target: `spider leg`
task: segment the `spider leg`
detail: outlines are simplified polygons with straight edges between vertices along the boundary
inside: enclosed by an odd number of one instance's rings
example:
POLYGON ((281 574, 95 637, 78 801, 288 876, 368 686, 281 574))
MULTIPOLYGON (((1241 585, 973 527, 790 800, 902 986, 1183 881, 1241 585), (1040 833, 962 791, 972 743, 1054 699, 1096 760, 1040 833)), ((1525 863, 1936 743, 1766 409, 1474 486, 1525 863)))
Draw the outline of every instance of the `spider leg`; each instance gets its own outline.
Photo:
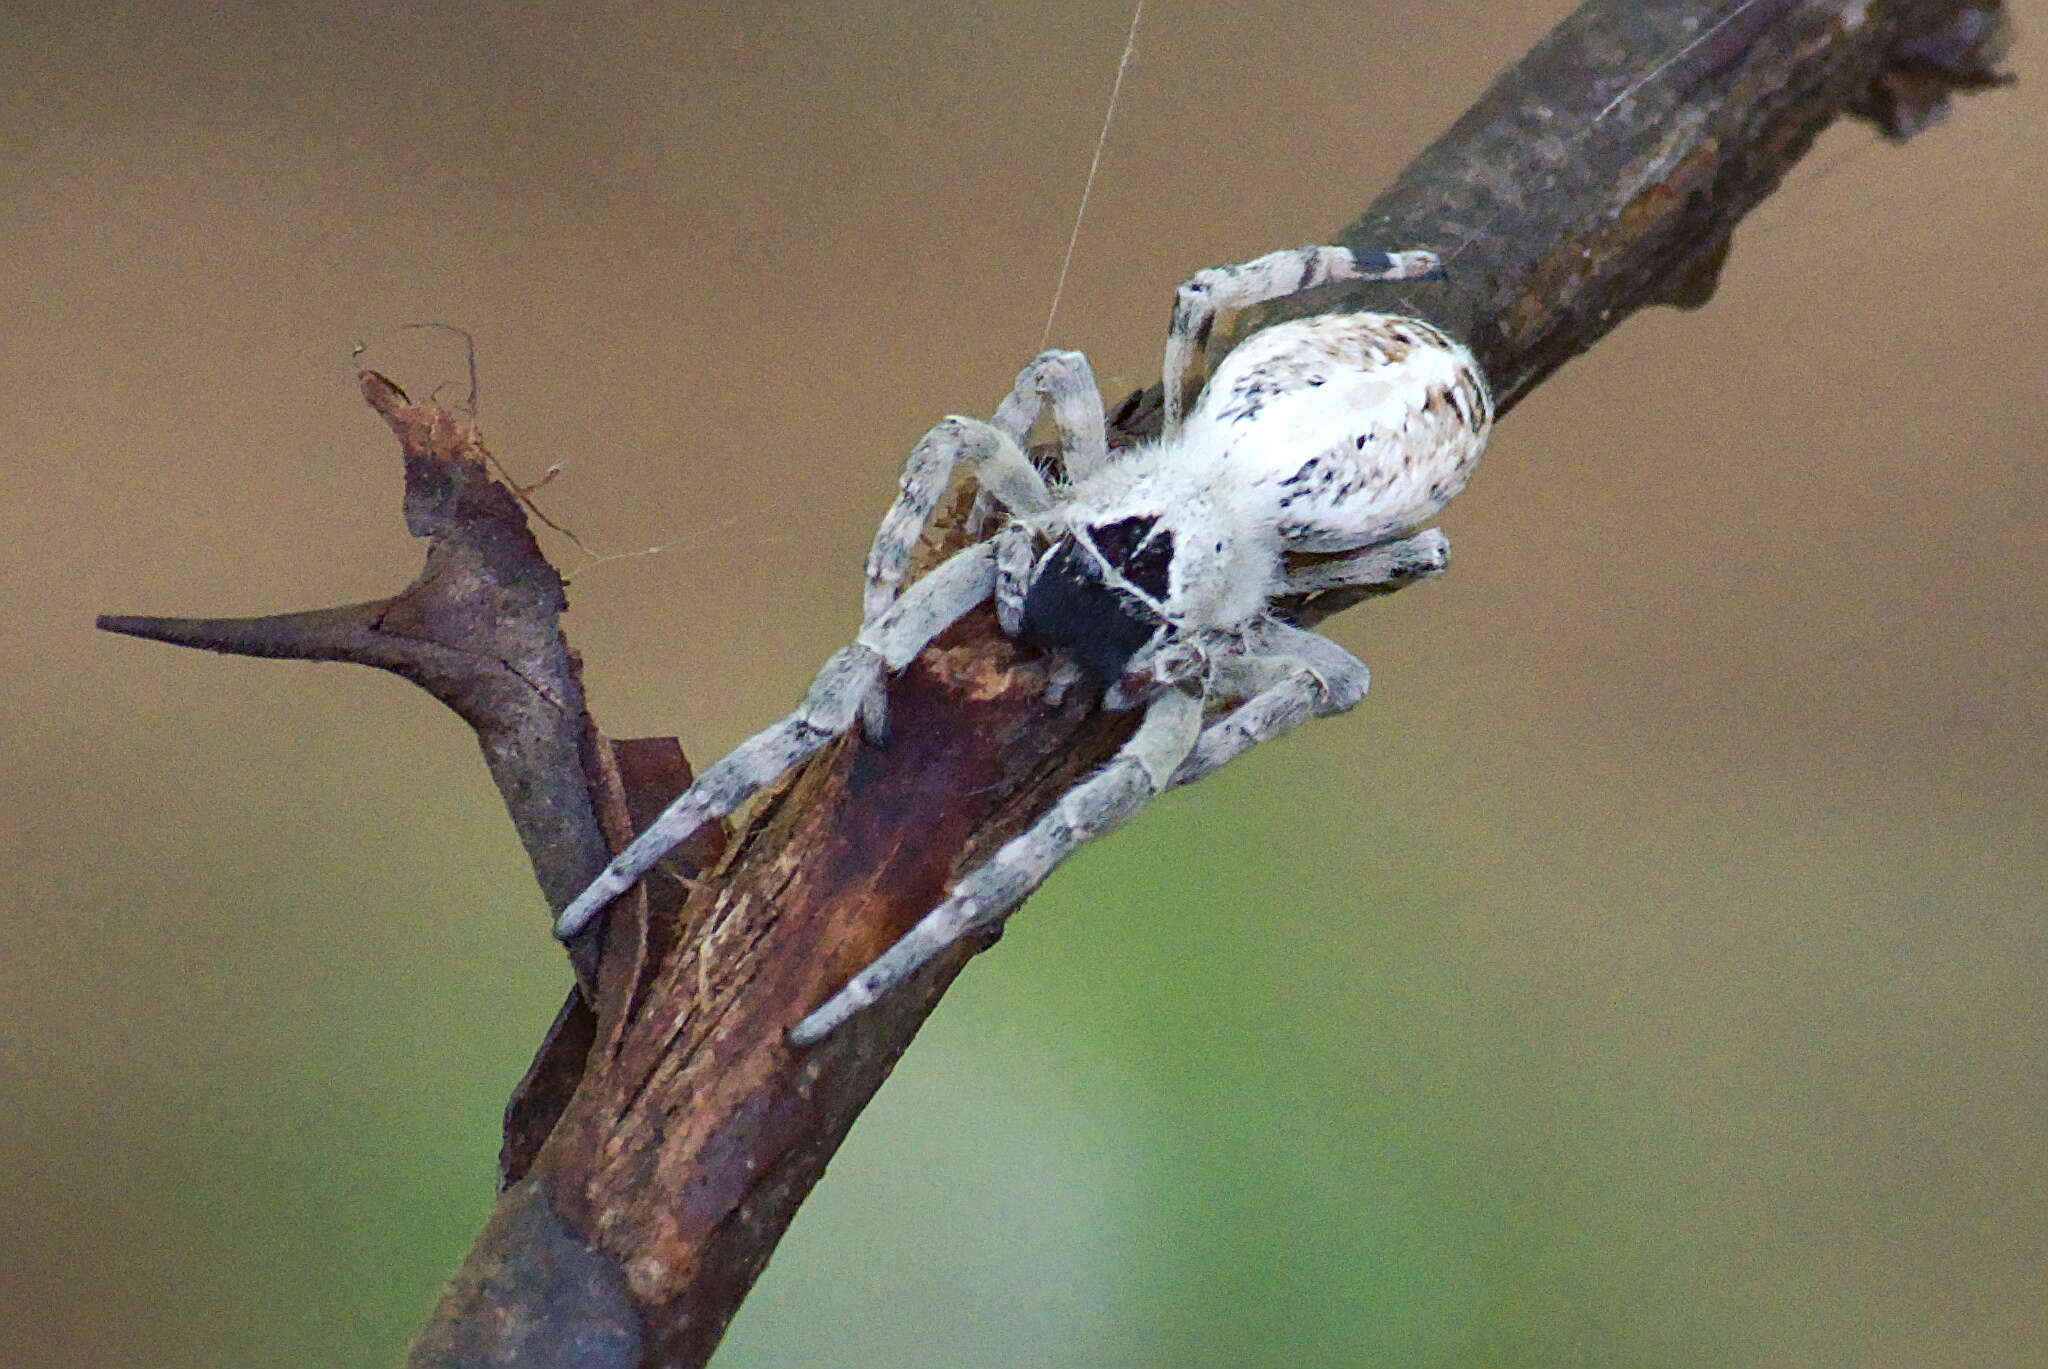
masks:
POLYGON ((884 670, 900 669, 931 639, 990 594, 994 577, 992 551, 985 544, 965 548, 919 581, 850 644, 830 657, 795 710, 715 762, 604 869, 560 914, 554 934, 565 941, 583 929, 600 910, 706 822, 725 816, 758 790, 850 729, 870 699, 880 693, 884 670))
POLYGON ((1439 258, 1431 251, 1357 252, 1345 247, 1311 245, 1272 253, 1244 263, 1199 271, 1178 289, 1166 345, 1163 370, 1164 434, 1169 440, 1177 434, 1187 413, 1186 383, 1198 355, 1207 344, 1218 312, 1227 309, 1241 309, 1334 281, 1387 281, 1430 278, 1442 273, 1439 258))
MULTIPOLYGON (((900 480, 899 494, 879 524, 867 561, 863 608, 863 631, 889 613, 924 530, 959 461, 969 460, 982 491, 975 504, 991 496, 1014 514, 1028 516, 1049 510, 1053 500, 1044 480, 1017 443, 992 423, 955 415, 932 427, 913 449, 900 480)), ((1022 585, 1013 572, 1016 558, 1013 538, 1003 542, 1010 574, 998 598, 999 616, 1012 636, 1022 625, 1022 585)), ((877 688, 863 701, 863 730, 870 740, 880 742, 887 734, 887 695, 877 688)))
POLYGON ((996 583, 996 548, 985 541, 963 548, 923 577, 858 634, 856 642, 880 655, 886 671, 894 672, 906 666, 928 643, 991 595, 996 583))
POLYGON ((1011 393, 1000 403, 992 422, 1022 448, 1046 401, 1051 402, 1054 424, 1060 438, 1062 471, 1069 484, 1083 480, 1109 462, 1105 416, 1100 393, 1085 355, 1078 351, 1049 350, 1040 354, 1019 373, 1011 393))
POLYGON ((1447 537, 1434 528, 1410 536, 1330 558, 1286 568, 1282 594, 1295 595, 1340 588, 1384 586, 1399 587, 1415 580, 1442 573, 1448 568, 1450 549, 1447 537))
POLYGON ((1085 673, 1076 661, 1062 654, 1054 657, 1050 663, 1046 696, 1047 704, 1058 708, 1070 691, 1085 679, 1085 673))
POLYGON ((920 968, 940 951, 975 929, 1001 920, 1082 843, 1127 821, 1167 786, 1201 731, 1202 702, 1194 694, 1167 688, 1154 697, 1137 732, 1110 761, 1067 792, 1033 827, 1004 845, 983 865, 958 881, 945 899, 890 948, 790 1031, 789 1040, 799 1046, 815 1043, 920 968))
POLYGON ((999 626, 1006 635, 1014 638, 1021 632, 1024 620, 1024 607, 1029 587, 1029 579, 1036 557, 1035 536, 1024 524, 1010 522, 1000 528, 993 539, 995 562, 995 581, 994 596, 999 626))
POLYGON ((1015 514, 1028 516, 1050 509, 1053 499, 1044 481, 1016 441, 990 422, 954 415, 934 426, 914 447, 901 477, 899 495, 880 523, 866 565, 863 624, 872 625, 889 609, 908 570, 913 552, 957 462, 971 461, 981 489, 1015 514))
POLYGON ((1246 700, 1219 720, 1206 727, 1171 779, 1176 786, 1199 780, 1257 743, 1282 735, 1312 716, 1326 716, 1348 710, 1364 697, 1370 678, 1366 665, 1335 642, 1306 630, 1271 621, 1261 625, 1248 653, 1217 665, 1214 687, 1219 694, 1246 700))

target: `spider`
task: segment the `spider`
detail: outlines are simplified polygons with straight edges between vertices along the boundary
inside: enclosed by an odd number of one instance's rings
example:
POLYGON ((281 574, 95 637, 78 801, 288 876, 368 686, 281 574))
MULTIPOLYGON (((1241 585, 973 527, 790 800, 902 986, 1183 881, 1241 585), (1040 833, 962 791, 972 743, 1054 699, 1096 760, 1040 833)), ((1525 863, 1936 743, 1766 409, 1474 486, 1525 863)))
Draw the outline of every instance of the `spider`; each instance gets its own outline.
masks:
POLYGON ((1418 531, 1465 483, 1486 441, 1494 411, 1484 378, 1468 350, 1420 319, 1373 313, 1325 315, 1277 324, 1256 333, 1227 355, 1190 409, 1183 384, 1221 309, 1238 309, 1332 281, 1409 281, 1443 274, 1435 254, 1308 246, 1198 273, 1179 289, 1165 349, 1163 436, 1125 451, 1110 451, 1102 402, 1083 354, 1047 350, 1025 367, 990 422, 953 415, 916 444, 867 558, 863 624, 854 642, 830 657, 795 710, 712 765, 563 910, 554 933, 567 940, 681 841, 859 723, 872 743, 886 742, 886 680, 954 622, 992 596, 1001 630, 1062 652, 1055 688, 1093 676, 1107 709, 1144 709, 1132 738, 1029 828, 953 884, 938 907, 788 1033, 797 1046, 817 1042, 964 934, 1002 919, 1084 841, 1124 823, 1166 788, 1201 778, 1260 741, 1355 705, 1368 689, 1368 667, 1335 642, 1283 620, 1277 600, 1335 588, 1396 587, 1447 568, 1449 543, 1436 529, 1418 531), (903 591, 914 547, 960 461, 1003 517, 992 536, 961 549, 903 591), (1059 441, 1058 469, 1048 481, 1025 452, 1027 437, 1048 402, 1059 441), (1306 563, 1285 555, 1335 553, 1306 563))

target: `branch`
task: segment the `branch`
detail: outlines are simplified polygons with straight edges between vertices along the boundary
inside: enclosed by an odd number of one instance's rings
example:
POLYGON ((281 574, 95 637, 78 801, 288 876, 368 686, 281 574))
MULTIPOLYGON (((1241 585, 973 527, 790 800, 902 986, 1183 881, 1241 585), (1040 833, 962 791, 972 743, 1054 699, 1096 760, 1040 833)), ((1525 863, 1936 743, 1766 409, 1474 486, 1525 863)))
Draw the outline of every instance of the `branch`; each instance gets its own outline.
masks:
MULTIPOLYGON (((701 1365, 828 1159, 976 944, 959 946, 811 1051, 792 1051, 782 1033, 934 905, 952 874, 981 861, 1122 742, 1130 720, 1046 700, 1045 664, 1012 646, 982 612, 941 638, 891 684, 892 741, 881 749, 845 738, 756 804, 722 852, 717 832, 613 907, 596 946, 575 947, 581 991, 571 996, 508 1111, 501 1202, 412 1351, 412 1365, 701 1365)), ((1444 284, 1314 292, 1244 322, 1362 303, 1432 317, 1472 343, 1504 412, 1545 376, 1647 304, 1699 305, 1711 294, 1733 230, 1835 118, 1856 111, 1901 137, 1939 114, 1951 91, 1993 84, 2005 30, 1997 0, 1873 0, 1860 7, 1749 0, 1700 25, 1697 0, 1594 0, 1542 42, 1340 236, 1355 247, 1436 247, 1451 268, 1444 284)), ((363 389, 405 448, 408 526, 431 541, 426 570, 406 592, 377 604, 251 621, 103 619, 111 630, 245 654, 356 661, 406 674, 458 710, 476 731, 552 908, 559 909, 689 776, 673 743, 610 743, 588 722, 573 654, 560 634, 561 585, 528 534, 515 495, 489 480, 473 426, 365 372, 363 389)), ((1125 400, 1116 420, 1128 438, 1157 425, 1157 391, 1125 400)), ((1346 600, 1328 595, 1296 606, 1305 619, 1336 611, 1346 600)))

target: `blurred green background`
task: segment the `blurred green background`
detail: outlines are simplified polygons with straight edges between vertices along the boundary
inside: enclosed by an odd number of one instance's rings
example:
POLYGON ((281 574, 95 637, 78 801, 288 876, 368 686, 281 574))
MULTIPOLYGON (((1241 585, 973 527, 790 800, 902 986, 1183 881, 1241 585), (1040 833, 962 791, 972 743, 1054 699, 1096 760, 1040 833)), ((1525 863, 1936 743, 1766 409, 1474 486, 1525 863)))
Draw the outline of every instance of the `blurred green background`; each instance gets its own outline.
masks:
MULTIPOLYGON (((718 1365, 2019 1365, 2048 1363, 2048 1151, 2043 417, 2048 394, 2047 115, 2033 57, 2048 5, 2022 2, 2021 86, 1976 99, 1903 149, 1838 128, 1744 230, 1709 308, 1639 316, 1523 404, 1448 517, 1455 573, 1332 625, 1376 670, 1365 705, 1254 755, 1074 861, 963 978, 841 1153, 733 1328, 718 1365)), ((366 671, 221 659, 94 634, 93 612, 253 613, 383 596, 414 574, 391 439, 353 391, 351 344, 419 394, 462 373, 457 346, 401 324, 446 319, 477 333, 486 436, 522 478, 566 461, 544 506, 601 552, 668 547, 584 572, 570 623, 600 721, 618 736, 675 732, 701 763, 779 712, 856 622, 859 559, 910 442, 942 413, 989 410, 1038 339, 1129 13, 1118 4, 726 7, 11 5, 0 18, 0 409, 6 421, 5 877, 0 1360, 14 1366, 391 1364, 489 1207, 497 1114, 567 984, 537 892, 464 727, 407 685, 366 671)), ((1193 269, 1328 235, 1570 7, 1464 0, 1432 6, 1150 7, 1054 337, 1089 351, 1113 395, 1155 376, 1171 287, 1193 269)))

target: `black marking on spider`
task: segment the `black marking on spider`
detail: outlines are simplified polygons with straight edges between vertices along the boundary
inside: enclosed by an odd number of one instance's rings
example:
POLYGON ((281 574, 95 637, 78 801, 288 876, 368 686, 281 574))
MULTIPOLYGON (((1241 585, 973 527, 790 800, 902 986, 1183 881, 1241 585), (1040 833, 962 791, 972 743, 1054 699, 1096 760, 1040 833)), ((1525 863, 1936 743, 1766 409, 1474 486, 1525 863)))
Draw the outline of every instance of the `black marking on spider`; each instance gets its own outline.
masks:
POLYGON ((1089 535, 1101 557, 1134 585, 1157 602, 1168 598, 1170 572, 1175 548, 1172 533, 1158 528, 1158 518, 1137 516, 1089 528, 1089 535))
MULTIPOLYGON (((1108 684, 1120 680, 1129 661, 1157 632, 1164 621, 1154 607, 1104 582, 1096 559, 1071 534, 1062 538, 1043 562, 1023 605, 1027 639, 1066 652, 1096 679, 1108 684)), ((1164 598, 1173 545, 1170 533, 1153 534, 1154 519, 1131 518, 1093 530, 1096 551, 1145 593, 1164 598)))

